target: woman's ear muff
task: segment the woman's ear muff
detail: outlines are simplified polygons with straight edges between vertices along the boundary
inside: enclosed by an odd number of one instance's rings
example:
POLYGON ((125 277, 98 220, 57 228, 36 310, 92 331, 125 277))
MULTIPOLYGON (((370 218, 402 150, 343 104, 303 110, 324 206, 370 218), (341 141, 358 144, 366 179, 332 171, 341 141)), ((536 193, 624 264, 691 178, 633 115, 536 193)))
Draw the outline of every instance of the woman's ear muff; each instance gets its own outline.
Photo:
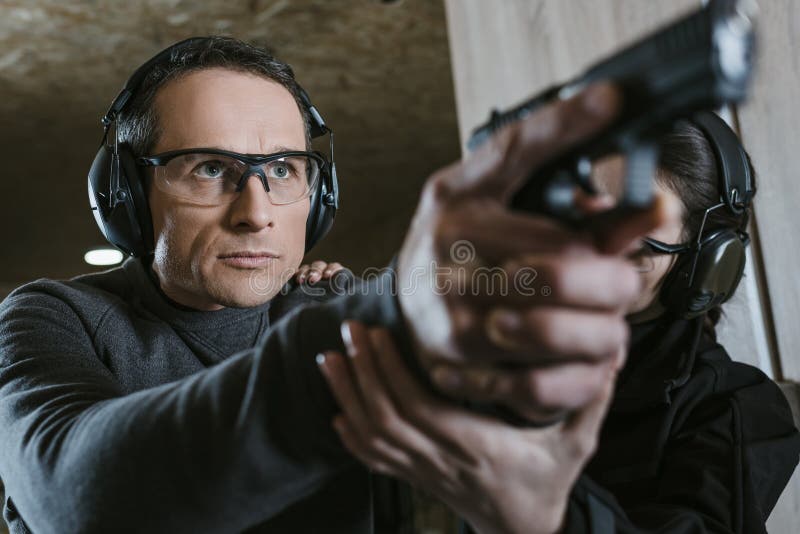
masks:
POLYGON ((676 263, 667 275, 660 292, 661 302, 675 315, 687 319, 699 316, 729 299, 735 291, 742 277, 746 260, 746 244, 741 234, 731 229, 721 229, 706 236, 696 248, 680 255, 676 263))

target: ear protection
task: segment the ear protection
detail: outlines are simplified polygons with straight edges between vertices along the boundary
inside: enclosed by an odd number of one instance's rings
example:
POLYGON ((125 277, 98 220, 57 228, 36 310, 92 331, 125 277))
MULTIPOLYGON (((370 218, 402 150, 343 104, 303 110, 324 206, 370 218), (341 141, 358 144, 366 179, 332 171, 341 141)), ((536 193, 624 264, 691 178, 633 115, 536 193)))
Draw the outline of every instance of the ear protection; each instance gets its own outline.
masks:
MULTIPOLYGON (((130 77, 101 120, 104 126, 103 138, 88 174, 88 187, 89 201, 96 222, 103 236, 113 245, 130 255, 139 257, 150 253, 154 250, 152 220, 143 182, 142 169, 136 164, 134 155, 127 144, 120 143, 116 131, 116 120, 146 77, 155 66, 188 45, 208 40, 203 37, 195 37, 176 43, 157 54, 138 68, 130 77), (114 125, 113 139, 109 143, 109 130, 114 125)), ((333 155, 333 133, 328 127, 304 90, 300 88, 300 99, 310 118, 310 132, 312 139, 330 133, 330 159, 326 158, 317 187, 310 197, 310 210, 306 225, 306 253, 327 234, 333 223, 338 206, 338 183, 333 155)))
POLYGON ((711 112, 701 112, 694 116, 691 122, 703 132, 709 143, 716 159, 721 195, 721 204, 715 208, 729 209, 735 215, 743 216, 744 222, 740 227, 717 229, 700 238, 689 250, 680 254, 677 261, 665 279, 660 294, 661 301, 671 311, 682 318, 689 319, 704 314, 716 306, 728 300, 734 292, 743 274, 749 237, 744 229, 747 219, 746 212, 755 193, 745 151, 738 137, 719 116, 711 112))

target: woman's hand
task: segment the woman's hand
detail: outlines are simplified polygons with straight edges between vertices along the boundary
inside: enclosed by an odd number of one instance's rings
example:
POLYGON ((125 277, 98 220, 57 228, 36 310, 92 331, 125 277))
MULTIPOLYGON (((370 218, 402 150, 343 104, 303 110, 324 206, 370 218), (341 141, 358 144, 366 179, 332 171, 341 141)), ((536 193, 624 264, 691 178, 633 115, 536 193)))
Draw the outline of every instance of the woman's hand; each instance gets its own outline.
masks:
POLYGON ((295 279, 299 285, 306 281, 312 285, 323 279, 329 279, 337 272, 345 268, 340 263, 336 262, 329 263, 320 260, 314 261, 311 265, 305 264, 301 265, 295 275, 295 279))
POLYGON ((406 368, 387 331, 383 329, 367 329, 359 323, 347 322, 342 327, 348 358, 336 352, 327 352, 317 360, 343 412, 334 418, 333 424, 347 449, 370 468, 378 472, 404 479, 416 487, 434 494, 472 524, 481 533, 500 532, 551 533, 561 528, 569 494, 574 483, 596 446, 598 433, 613 391, 614 367, 609 367, 608 379, 600 395, 587 406, 560 423, 544 428, 516 428, 494 419, 459 408, 433 395, 416 381, 406 368))

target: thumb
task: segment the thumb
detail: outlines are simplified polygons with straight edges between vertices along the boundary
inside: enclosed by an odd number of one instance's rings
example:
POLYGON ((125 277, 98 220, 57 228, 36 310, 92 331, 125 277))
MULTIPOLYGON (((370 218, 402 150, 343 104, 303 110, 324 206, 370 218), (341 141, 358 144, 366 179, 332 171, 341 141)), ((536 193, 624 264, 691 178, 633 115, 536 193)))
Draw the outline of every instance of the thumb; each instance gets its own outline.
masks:
POLYGON ((681 225, 682 207, 680 201, 674 196, 669 196, 662 192, 655 195, 653 205, 646 210, 634 212, 623 217, 615 218, 606 224, 595 225, 595 240, 600 251, 609 254, 619 254, 630 248, 633 243, 659 227, 670 225, 681 225))
POLYGON ((562 153, 582 140, 599 131, 615 117, 621 104, 619 91, 607 83, 597 83, 567 100, 555 100, 534 111, 522 120, 511 123, 497 132, 475 152, 467 157, 463 164, 463 172, 448 173, 444 180, 449 192, 466 195, 488 196, 504 200, 521 187, 533 170, 562 153))

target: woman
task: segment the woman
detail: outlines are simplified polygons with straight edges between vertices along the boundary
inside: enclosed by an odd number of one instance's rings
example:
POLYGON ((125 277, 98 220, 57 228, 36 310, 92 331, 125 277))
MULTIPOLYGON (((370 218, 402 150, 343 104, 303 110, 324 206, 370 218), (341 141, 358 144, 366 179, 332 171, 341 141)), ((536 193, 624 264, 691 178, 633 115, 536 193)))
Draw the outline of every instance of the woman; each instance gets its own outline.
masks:
MULTIPOLYGON (((589 532, 606 529, 611 532, 765 532, 765 522, 797 463, 800 443, 787 403, 776 385, 757 369, 733 361, 716 341, 714 327, 721 314, 718 304, 730 297, 741 275, 750 197, 754 191, 753 167, 738 143, 731 147, 732 134, 716 116, 700 116, 695 123, 684 123, 662 140, 657 186, 661 194, 679 197, 684 209, 682 225, 657 229, 631 257, 644 279, 641 295, 628 311, 632 339, 627 360, 617 378, 614 399, 603 422, 610 395, 602 395, 583 411, 547 429, 516 428, 453 406, 426 392, 406 373, 387 333, 350 323, 344 328, 350 361, 330 352, 321 367, 343 411, 333 422, 348 450, 373 470, 403 479, 443 500, 479 532, 589 532), (718 175, 720 150, 740 150, 742 161, 738 176, 718 175), (584 466, 593 448, 574 437, 599 432, 599 440, 593 460, 584 466), (546 518, 538 512, 544 503, 553 511, 546 518)), ((617 172, 610 166, 603 171, 613 178, 617 172)))

